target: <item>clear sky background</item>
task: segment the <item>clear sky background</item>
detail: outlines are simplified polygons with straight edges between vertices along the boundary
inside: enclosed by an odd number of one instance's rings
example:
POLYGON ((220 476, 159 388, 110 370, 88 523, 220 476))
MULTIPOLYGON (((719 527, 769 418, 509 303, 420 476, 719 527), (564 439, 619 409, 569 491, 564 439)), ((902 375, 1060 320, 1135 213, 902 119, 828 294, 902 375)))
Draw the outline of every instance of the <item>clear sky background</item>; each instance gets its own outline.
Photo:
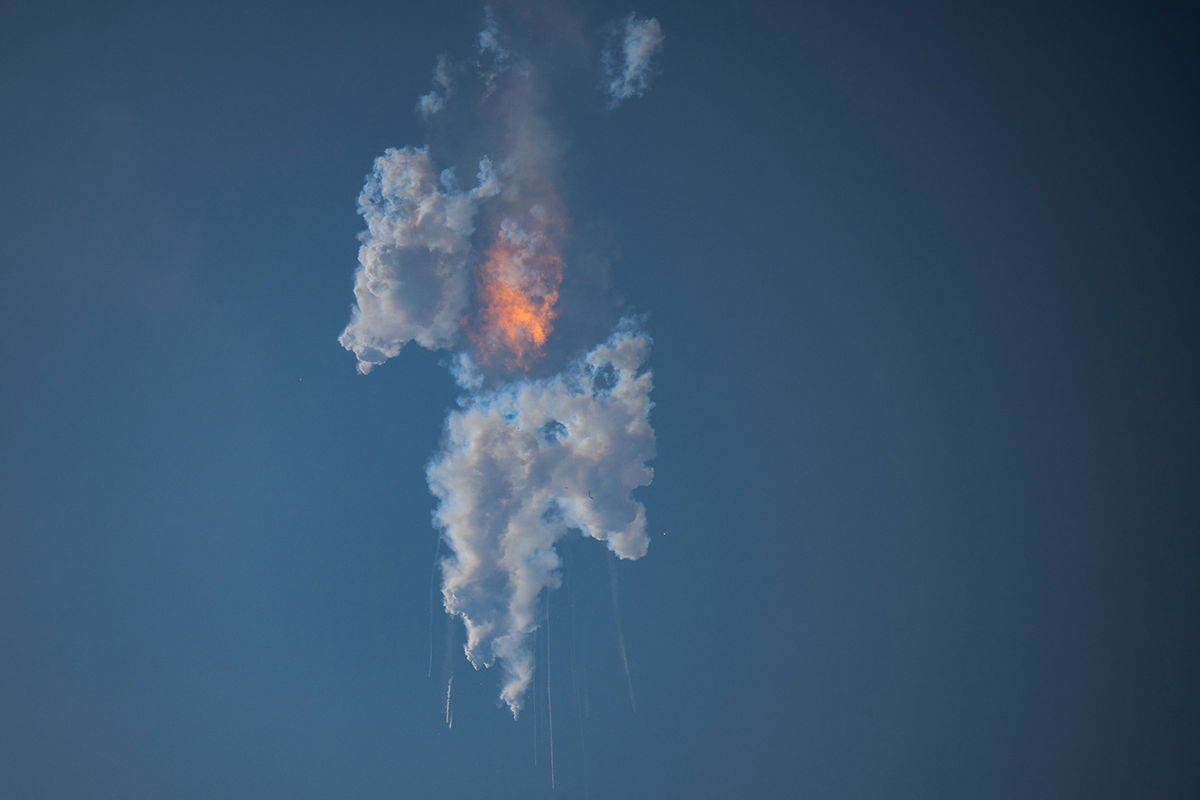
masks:
MULTIPOLYGON (((615 258, 609 277, 623 309, 645 312, 654 338, 656 482, 642 492, 654 537, 648 557, 619 567, 621 611, 637 704, 631 707, 619 659, 604 550, 592 541, 567 547, 569 582, 551 603, 557 797, 644 798, 1192 797, 1200 793, 1197 741, 1197 284, 1197 23, 1183 4, 712 3, 676 1, 636 6, 661 22, 667 38, 651 93, 612 113, 586 80, 555 108, 566 141, 571 217, 615 258)), ((5 3, 0 13, 0 376, 0 796, 16 798, 548 798, 546 708, 513 721, 495 702, 498 675, 456 666, 455 728, 442 725, 444 622, 436 620, 433 679, 429 679, 429 580, 435 540, 424 473, 455 392, 438 355, 413 348, 364 378, 335 339, 349 317, 362 178, 383 148, 424 141, 413 107, 440 52, 466 53, 483 20, 479 4, 427 3, 5 3)), ((617 3, 576 4, 588 31, 632 9, 617 3)))

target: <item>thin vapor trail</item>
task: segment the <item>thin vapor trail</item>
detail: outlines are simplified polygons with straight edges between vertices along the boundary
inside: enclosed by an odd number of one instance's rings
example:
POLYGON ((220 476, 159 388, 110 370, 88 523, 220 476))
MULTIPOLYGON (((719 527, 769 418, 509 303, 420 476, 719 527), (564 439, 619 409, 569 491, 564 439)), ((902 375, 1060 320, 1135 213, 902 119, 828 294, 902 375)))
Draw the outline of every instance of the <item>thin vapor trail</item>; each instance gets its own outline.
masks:
MULTIPOLYGON (((581 750, 586 756, 587 750, 585 733, 583 708, 580 691, 579 670, 579 657, 577 647, 577 641, 578 631, 576 609, 576 588, 577 578, 571 565, 574 563, 574 555, 568 560, 564 549, 564 565, 563 572, 568 591, 570 610, 570 647, 569 652, 572 683, 572 695, 574 700, 581 750)), ((586 796, 587 787, 586 760, 584 760, 584 787, 586 796)))
POLYGON ((454 674, 452 671, 447 683, 447 687, 444 710, 445 721, 448 727, 452 730, 453 724, 452 689, 454 674))
POLYGON ((619 653, 624 670, 632 709, 636 712, 636 704, 631 674, 626 647, 619 602, 618 578, 616 568, 616 563, 611 551, 606 551, 609 565, 611 594, 618 642, 619 653))
POLYGON ((547 699, 551 787, 555 789, 555 762, 552 691, 551 676, 551 614, 549 598, 549 593, 547 593, 545 602, 546 610, 546 675, 545 679, 547 699))
POLYGON ((579 661, 581 676, 580 680, 581 690, 581 712, 584 719, 590 718, 590 699, 588 679, 588 627, 586 623, 582 628, 579 645, 580 652, 579 661))
MULTIPOLYGON (((538 766, 539 732, 541 701, 538 691, 538 677, 535 672, 531 679, 531 694, 534 703, 533 716, 533 764, 535 768, 538 766)), ((534 635, 535 638, 533 648, 535 654, 537 651, 538 643, 540 640, 540 632, 535 630, 534 635)))
POLYGON ((569 654, 572 683, 572 693, 579 721, 581 741, 583 737, 583 707, 581 698, 579 674, 579 656, 577 644, 578 632, 576 605, 576 578, 573 571, 570 567, 574 557, 568 560, 564 550, 564 581, 567 586, 570 610, 570 643, 569 654))

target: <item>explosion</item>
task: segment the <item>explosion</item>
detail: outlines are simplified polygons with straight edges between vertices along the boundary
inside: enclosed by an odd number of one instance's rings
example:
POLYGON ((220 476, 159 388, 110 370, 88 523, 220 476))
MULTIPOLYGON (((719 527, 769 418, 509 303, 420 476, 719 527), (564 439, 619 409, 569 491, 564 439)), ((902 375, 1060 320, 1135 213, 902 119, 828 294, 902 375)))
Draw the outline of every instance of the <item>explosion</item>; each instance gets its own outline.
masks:
MULTIPOLYGON (((652 343, 635 318, 621 319, 606 342, 555 342, 555 352, 578 354, 574 359, 527 375, 545 354, 558 319, 568 215, 561 201, 561 138, 544 109, 554 85, 543 66, 516 49, 489 9, 473 62, 438 58, 433 89, 417 102, 422 119, 434 126, 464 104, 478 112, 477 151, 441 153, 438 145, 387 149, 376 161, 358 201, 367 229, 361 234, 353 311, 339 342, 354 354, 363 375, 399 353, 408 343, 458 353, 451 369, 463 392, 447 420, 440 449, 425 472, 438 503, 434 516, 447 556, 438 556, 444 609, 460 621, 468 636, 464 652, 476 669, 499 665, 504 676, 500 696, 515 717, 521 712, 534 675, 536 632, 549 621, 542 600, 561 583, 562 564, 555 546, 566 535, 582 535, 603 543, 613 556, 636 560, 648 551, 645 509, 633 493, 653 479, 654 433, 650 423, 652 375, 647 366, 652 343), (462 187, 447 156, 451 164, 477 164, 474 186, 462 187)), ((650 59, 663 40, 657 21, 628 16, 622 48, 605 57, 604 68, 621 78, 604 84, 613 106, 645 92, 650 59)), ((453 671, 446 684, 445 720, 451 725, 453 671)))

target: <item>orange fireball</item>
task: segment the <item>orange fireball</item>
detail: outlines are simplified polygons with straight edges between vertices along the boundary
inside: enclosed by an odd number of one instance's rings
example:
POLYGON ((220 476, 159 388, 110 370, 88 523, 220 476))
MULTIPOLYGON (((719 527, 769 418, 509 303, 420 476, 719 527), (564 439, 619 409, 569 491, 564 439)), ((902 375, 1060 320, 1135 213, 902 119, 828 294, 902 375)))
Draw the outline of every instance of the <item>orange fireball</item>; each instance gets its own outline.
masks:
POLYGON ((542 214, 534 214, 529 227, 523 227, 511 219, 505 219, 499 226, 497 234, 485 251, 485 257, 477 272, 477 286, 479 305, 478 329, 471 337, 485 360, 501 359, 506 367, 527 370, 542 354, 544 345, 552 331, 563 270, 563 261, 550 230, 554 224, 542 214))

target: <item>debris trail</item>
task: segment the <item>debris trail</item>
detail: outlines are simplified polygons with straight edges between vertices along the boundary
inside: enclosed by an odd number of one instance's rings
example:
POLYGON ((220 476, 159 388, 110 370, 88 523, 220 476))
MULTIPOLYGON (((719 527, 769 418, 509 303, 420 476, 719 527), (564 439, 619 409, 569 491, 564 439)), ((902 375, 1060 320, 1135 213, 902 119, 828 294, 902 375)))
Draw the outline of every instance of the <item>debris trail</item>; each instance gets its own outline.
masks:
POLYGON ((435 550, 430 577, 430 584, 428 596, 429 604, 428 649, 428 657, 427 678, 432 678, 432 670, 434 642, 435 594, 437 571, 441 546, 441 537, 439 534, 436 539, 435 550))
POLYGON ((632 709, 636 712, 636 703, 627 653, 620 610, 618 582, 616 563, 611 551, 607 551, 607 555, 609 568, 612 603, 620 656, 624 670, 632 709))
POLYGON ((446 645, 443 660, 442 673, 445 678, 447 688, 444 703, 444 720, 448 727, 452 728, 453 719, 452 686, 455 672, 454 665, 453 650, 455 638, 455 631, 453 618, 447 617, 447 626, 445 641, 446 645))
MULTIPOLYGON (((533 698, 534 705, 533 712, 533 764, 535 768, 538 766, 539 734, 540 712, 541 708, 540 695, 537 690, 538 677, 535 673, 531 678, 531 694, 533 698)), ((540 632, 535 629, 533 651, 537 653, 538 642, 540 639, 540 632)))

